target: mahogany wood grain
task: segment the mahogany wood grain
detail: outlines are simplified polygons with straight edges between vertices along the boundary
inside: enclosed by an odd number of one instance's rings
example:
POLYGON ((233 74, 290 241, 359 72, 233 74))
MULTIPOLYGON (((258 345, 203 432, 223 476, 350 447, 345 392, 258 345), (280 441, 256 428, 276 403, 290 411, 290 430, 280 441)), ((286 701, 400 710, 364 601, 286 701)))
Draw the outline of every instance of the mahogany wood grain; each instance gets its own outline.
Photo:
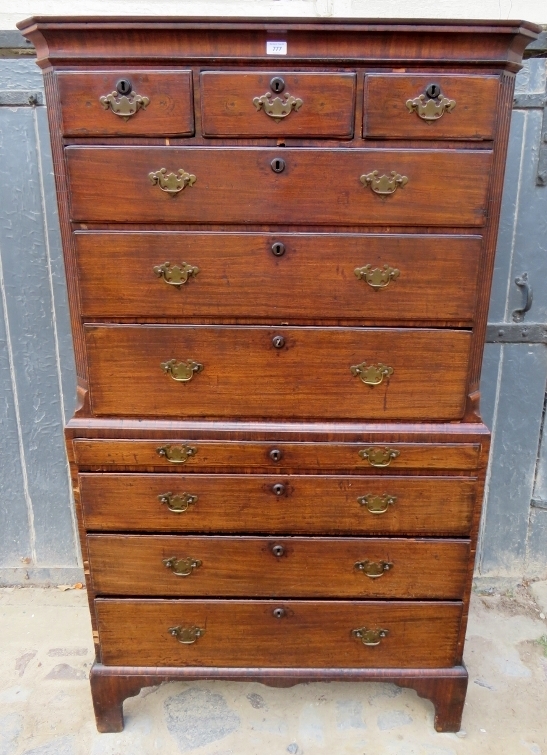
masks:
POLYGON ((477 479, 453 477, 373 477, 363 478, 352 476, 223 475, 80 474, 77 481, 83 509, 85 525, 89 530, 104 531, 285 533, 290 534, 336 534, 469 535, 476 498, 477 479), (183 512, 173 512, 158 497, 166 493, 180 495, 187 493, 197 496, 197 502, 183 512), (383 514, 373 513, 357 499, 367 495, 387 495, 397 498, 383 514))
POLYGON ((96 603, 104 665, 112 665, 257 667, 376 668, 439 668, 455 664, 455 642, 462 608, 461 603, 434 602, 332 601, 140 600, 120 600, 98 599, 96 603), (182 645, 168 631, 171 626, 202 626, 206 632, 193 645, 182 645), (375 647, 364 646, 350 631, 361 628, 388 629, 389 634, 375 647), (272 614, 275 608, 285 609, 285 616, 277 618, 272 614))
POLYGON ((500 81, 498 76, 453 75, 434 73, 419 75, 413 72, 408 74, 367 74, 365 78, 364 137, 388 138, 489 140, 493 138, 496 119, 496 107, 500 81), (438 120, 427 122, 406 107, 406 102, 422 95, 431 83, 439 85, 443 96, 456 102, 455 108, 449 113, 445 112, 438 120))
POLYGON ((192 77, 192 71, 146 70, 119 68, 111 71, 100 70, 60 72, 56 74, 62 106, 63 132, 69 136, 141 136, 166 135, 191 136, 194 132, 194 123, 192 77), (145 109, 140 109, 126 120, 103 107, 99 99, 116 91, 117 82, 124 77, 132 83, 132 93, 147 97, 150 101, 145 109))
POLYGON ((445 330, 256 327, 158 326, 89 326, 86 330, 92 412, 99 415, 179 417, 290 417, 298 418, 452 420, 461 419, 465 408, 470 332, 445 330), (393 374, 379 385, 365 385, 349 368, 363 363, 393 367, 393 374), (161 365, 173 359, 177 362, 191 359, 204 368, 187 383, 179 383, 163 371, 161 365), (284 346, 277 349, 272 340, 277 337, 284 338, 284 346))
POLYGON ((298 470, 302 473, 314 473, 321 470, 343 470, 360 474, 377 473, 383 476, 398 470, 475 470, 479 464, 482 442, 488 447, 487 438, 479 443, 452 442, 420 443, 415 435, 414 442, 393 442, 388 438, 357 443, 323 442, 262 442, 222 440, 218 441, 190 438, 182 435, 153 441, 139 440, 78 438, 74 440, 75 461, 82 469, 129 467, 136 469, 156 467, 176 473, 215 469, 236 471, 240 469, 256 470, 298 470), (372 447, 387 448, 400 452, 385 469, 377 469, 359 455, 359 451, 372 447), (170 462, 166 457, 158 455, 158 449, 166 445, 190 445, 197 451, 182 464, 170 462), (281 451, 278 459, 270 456, 273 450, 281 451))
POLYGON ((261 537, 134 535, 91 534, 87 537, 94 588, 100 595, 159 596, 192 596, 357 598, 460 599, 463 592, 469 554, 469 541, 395 538, 261 537), (169 558, 199 560, 202 564, 188 576, 178 576, 162 562, 169 558), (366 560, 377 564, 384 562, 394 564, 378 578, 369 577, 355 565, 366 560), (275 555, 275 547, 283 549, 282 555, 275 555))
POLYGON ((71 217, 73 221, 125 223, 277 223, 319 226, 333 224, 407 225, 477 227, 485 225, 487 188, 492 155, 491 151, 451 150, 335 150, 276 148, 110 147, 66 147, 71 190, 71 217), (173 197, 151 183, 148 175, 163 168, 176 174, 181 168, 196 177, 196 182, 173 197), (374 171, 389 175, 394 171, 409 178, 407 185, 388 196, 379 196, 360 182, 360 177, 374 171), (287 165, 281 174, 273 172, 271 162, 281 157, 287 165))
POLYGON ((282 138, 288 136, 325 136, 347 139, 353 136, 356 74, 352 73, 302 73, 282 70, 236 72, 232 71, 208 71, 200 74, 202 133, 210 137, 248 136, 255 137, 272 136, 282 138), (257 110, 252 100, 267 93, 272 101, 277 97, 284 101, 290 96, 301 99, 303 104, 287 116, 277 120, 266 114, 264 109, 257 110), (279 94, 273 92, 269 84, 274 77, 281 77, 286 85, 279 94))
POLYGON ((542 30, 536 24, 516 20, 389 20, 309 18, 281 18, 169 17, 77 18, 38 16, 18 23, 18 27, 35 44, 39 66, 104 63, 127 64, 127 59, 144 60, 172 64, 193 59, 208 64, 213 57, 216 64, 238 65, 245 61, 255 65, 261 62, 270 69, 273 60, 266 53, 266 40, 288 39, 288 54, 282 65, 289 60, 324 66, 327 62, 350 61, 355 65, 383 62, 389 66, 414 64, 420 66, 434 65, 504 67, 519 70, 524 49, 542 30))
POLYGON ((481 237, 422 235, 191 233, 146 231, 141 233, 77 232, 75 237, 84 317, 174 317, 186 319, 240 317, 254 320, 273 319, 283 322, 293 318, 308 320, 320 315, 322 319, 375 320, 473 321, 481 246, 481 237), (199 267, 199 273, 180 287, 168 284, 154 273, 154 268, 167 262, 175 266, 185 263, 199 267), (386 264, 401 272, 385 289, 376 290, 354 274, 355 269, 367 265, 382 270, 386 264), (272 244, 280 242, 286 247, 281 257, 272 253, 272 244))

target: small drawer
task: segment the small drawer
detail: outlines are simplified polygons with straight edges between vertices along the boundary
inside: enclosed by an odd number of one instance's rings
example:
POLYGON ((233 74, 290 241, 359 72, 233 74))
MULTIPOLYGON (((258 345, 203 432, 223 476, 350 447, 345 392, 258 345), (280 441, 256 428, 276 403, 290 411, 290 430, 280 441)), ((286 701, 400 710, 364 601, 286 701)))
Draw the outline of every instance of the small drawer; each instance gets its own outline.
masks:
POLYGON ((70 146, 65 149, 71 190, 71 219, 77 221, 124 223, 169 223, 254 224, 325 226, 429 226, 481 227, 486 223, 486 201, 492 157, 491 150, 393 150, 261 148, 132 147, 92 147, 70 146))
POLYGON ((389 474, 391 470, 473 470, 485 463, 481 458, 482 443, 402 443, 385 438, 384 442, 364 441, 359 443, 341 442, 296 442, 220 441, 184 438, 159 440, 121 440, 77 439, 73 441, 75 460, 79 467, 93 471, 116 469, 160 469, 174 473, 198 472, 202 470, 237 470, 253 472, 260 470, 277 473, 281 470, 306 470, 310 471, 343 469, 361 474, 372 473, 389 474))
POLYGON ((365 77, 364 120, 364 137, 375 138, 493 140, 496 118, 496 106, 499 88, 499 76, 383 74, 370 74, 365 77))
POLYGON ((474 317, 482 238, 477 236, 326 234, 265 234, 150 232, 141 233, 77 232, 74 237, 77 251, 83 317, 158 317, 275 319, 279 321, 320 319, 368 321, 378 323, 386 321, 447 321, 472 322, 474 317))
POLYGON ((124 666, 177 667, 192 666, 244 668, 276 667, 303 668, 435 668, 452 667, 457 661, 457 645, 463 606, 458 602, 317 601, 181 600, 127 600, 97 599, 95 603, 103 664, 124 666))
POLYGON ((194 115, 191 71, 132 70, 81 72, 62 72, 56 74, 62 105, 63 133, 67 136, 190 136, 194 134, 194 115))
POLYGON ((203 135, 209 137, 326 137, 350 139, 353 135, 355 88, 356 78, 355 73, 235 72, 205 72, 200 75, 202 120, 203 135))
POLYGON ((86 528, 94 531, 218 532, 309 534, 333 534, 469 535, 477 492, 477 479, 458 477, 349 476, 285 475, 119 474, 90 474, 80 473, 79 487, 86 528))
POLYGON ((249 537, 137 535, 97 535, 87 535, 92 580, 95 591, 101 595, 180 596, 289 597, 357 598, 361 597, 429 599, 458 599, 462 597, 469 566, 470 544, 468 540, 419 540, 388 538, 249 537))
POLYGON ((253 418, 336 419, 453 420, 462 418, 466 404, 467 373, 471 333, 467 331, 414 329, 214 326, 144 326, 90 325, 85 327, 89 372, 91 409, 97 415, 178 418, 253 418))

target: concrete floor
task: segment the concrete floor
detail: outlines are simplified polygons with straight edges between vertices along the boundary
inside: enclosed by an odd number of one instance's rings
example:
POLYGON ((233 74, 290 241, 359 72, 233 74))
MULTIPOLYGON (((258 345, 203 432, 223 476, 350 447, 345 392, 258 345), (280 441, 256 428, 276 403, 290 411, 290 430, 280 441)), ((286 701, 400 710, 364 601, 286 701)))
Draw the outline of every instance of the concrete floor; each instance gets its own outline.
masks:
POLYGON ((287 689, 273 689, 254 683, 201 682, 197 683, 172 683, 148 690, 125 702, 126 728, 122 734, 100 734, 96 732, 87 677, 92 661, 91 633, 85 594, 82 590, 60 591, 56 589, 0 588, 0 755, 174 755, 179 752, 200 755, 461 755, 547 755, 547 583, 536 583, 532 594, 523 587, 504 595, 474 595, 465 654, 471 680, 460 734, 437 734, 432 728, 433 706, 410 690, 401 690, 389 684, 306 684, 287 689))

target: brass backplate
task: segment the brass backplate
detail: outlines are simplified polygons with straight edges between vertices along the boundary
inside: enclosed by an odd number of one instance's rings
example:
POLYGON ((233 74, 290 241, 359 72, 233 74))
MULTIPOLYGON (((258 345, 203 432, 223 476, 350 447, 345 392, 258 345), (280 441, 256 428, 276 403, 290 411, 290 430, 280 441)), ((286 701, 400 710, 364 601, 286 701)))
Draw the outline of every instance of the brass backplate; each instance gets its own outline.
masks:
POLYGON ((194 559, 190 557, 181 558, 173 557, 162 560, 162 563, 168 568, 177 576, 187 577, 191 575, 195 569, 199 568, 202 564, 202 561, 198 559, 194 559))
POLYGON ((432 123, 438 120, 446 113, 451 113, 456 106, 456 101, 448 98, 440 94, 438 98, 434 99, 429 99, 424 93, 417 97, 406 101, 406 107, 410 113, 415 112, 420 118, 428 123, 432 123))
POLYGON ((372 265, 368 264, 362 267, 355 268, 354 273, 357 278, 363 280, 372 288, 376 291, 387 287, 390 283, 398 278, 400 274, 400 269, 393 268, 386 264, 381 268, 376 267, 372 269, 372 265))
POLYGON ((196 373, 201 372, 204 368, 203 364, 196 362, 193 360, 187 360, 178 362, 174 358, 165 362, 160 365, 163 371, 167 374, 174 380, 178 382, 188 382, 193 378, 196 373))
POLYGON ((127 95, 121 95, 116 90, 111 93, 100 97, 99 99, 105 110, 111 110, 115 115, 119 116, 126 122, 142 108, 144 111, 150 102, 149 98, 133 92, 127 95))
POLYGON ((165 458, 172 463, 186 463, 188 459, 196 455, 198 450, 197 447, 185 445, 178 446, 170 445, 165 445, 155 449, 158 455, 165 458))
POLYGON ((161 168, 160 170, 149 173, 149 179, 153 185, 158 185, 161 190, 174 197, 187 186, 193 186, 197 179, 195 175, 187 173, 184 169, 180 168, 176 174, 172 172, 168 174, 166 168, 161 168))
POLYGON ((387 512, 389 506, 395 504, 397 500, 396 496, 386 494, 380 495, 372 494, 368 494, 357 498, 358 503, 367 508, 370 513, 379 515, 387 512))
POLYGON ((182 285, 186 284, 190 277, 196 277, 199 272, 199 268, 195 266, 182 262, 180 265, 176 264, 172 265, 168 261, 160 265, 154 266, 153 270, 156 276, 163 279, 167 283, 180 289, 182 285))
POLYGON ((370 464, 372 466, 380 468, 389 466, 393 459, 397 458, 400 454, 400 451, 386 447, 371 447, 358 451, 359 455, 363 460, 367 460, 370 464))
POLYGON ((286 93, 283 98, 277 97, 272 98, 272 93, 268 92, 263 95, 253 99, 253 103, 258 111, 263 110, 268 116, 272 118, 278 123, 284 118, 294 111, 298 111, 303 104, 303 100, 286 93))
POLYGON ((362 641, 362 644, 368 646, 378 646, 383 638, 387 637, 390 632, 386 629, 370 629, 366 627, 362 627, 351 631, 352 636, 362 641))
POLYGON ((391 171, 389 176, 385 174, 379 176, 379 171, 376 170, 367 174, 361 175, 360 180, 364 187, 369 186, 374 193, 385 196, 393 194, 400 187, 404 187, 408 182, 408 178, 399 174, 395 171, 391 171))
POLYGON ((197 639, 203 636, 205 632, 204 628, 193 626, 183 627, 185 626, 176 626, 168 629, 168 633, 175 637, 182 644, 188 645, 195 643, 197 639))
POLYGON ((381 577, 388 571, 393 568, 393 563, 381 560, 377 562, 366 560, 355 562, 355 568, 363 573, 368 577, 372 579, 376 579, 381 577))
POLYGON ((389 378, 393 374, 394 370, 393 368, 382 363, 372 364, 368 365, 365 361, 360 364, 351 366, 350 369, 352 375, 359 378, 365 385, 373 386, 381 384, 385 378, 389 378))
POLYGON ((157 496, 160 503, 165 504, 171 512, 178 513, 183 513, 187 511, 190 506, 195 504, 198 500, 198 496, 184 492, 178 495, 168 492, 157 496))

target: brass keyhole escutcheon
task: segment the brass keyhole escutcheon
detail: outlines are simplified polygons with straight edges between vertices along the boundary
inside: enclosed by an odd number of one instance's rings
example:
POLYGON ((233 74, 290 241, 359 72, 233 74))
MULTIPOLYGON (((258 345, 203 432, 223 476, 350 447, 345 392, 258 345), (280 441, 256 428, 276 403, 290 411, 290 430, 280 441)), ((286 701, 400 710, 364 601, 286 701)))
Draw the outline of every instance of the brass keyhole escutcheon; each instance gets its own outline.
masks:
POLYGON ((393 459, 397 458, 400 454, 400 451, 386 447, 371 447, 359 451, 359 455, 363 460, 367 460, 371 466, 379 468, 386 467, 390 465, 393 459))
POLYGON ((372 647, 379 645, 382 639, 389 635, 389 631, 385 629, 369 629, 365 627, 352 630, 352 636, 360 640, 363 645, 372 647))
POLYGON ((181 644, 189 645, 195 643, 197 639, 203 636, 205 632, 205 629, 194 626, 187 627, 179 626, 168 628, 169 634, 176 638, 181 644))
POLYGON ((272 342, 273 346, 277 349, 282 349, 285 345, 285 338, 282 336, 277 336, 273 337, 272 342))
POLYGON ((167 505, 170 512, 177 513, 183 513, 187 511, 189 507, 197 502, 199 496, 183 492, 182 494, 176 495, 170 492, 157 496, 160 503, 167 505))
POLYGON ((285 493, 286 489, 285 485, 281 483, 277 483, 272 486, 272 491, 277 497, 281 496, 285 493))
POLYGON ((283 452, 279 449, 272 449, 269 454, 270 458, 272 461, 276 462, 280 461, 283 455, 283 452))
POLYGON ((116 84, 116 89, 119 94, 127 96, 132 92, 132 85, 130 81, 126 79, 120 79, 116 84))
POLYGON ((271 250, 274 255, 278 257, 284 256, 286 249, 285 245, 281 242, 274 242, 272 245, 271 250))
POLYGON ((355 562, 355 568, 363 573, 368 577, 372 579, 376 579, 381 577, 388 571, 393 568, 393 563, 384 561, 375 562, 367 560, 355 562))
POLYGON ((281 173, 285 170, 286 164, 283 158, 274 158, 271 163, 271 167, 274 173, 281 173))
POLYGON ((286 613, 285 609, 283 608, 277 608, 272 611, 274 617, 278 619, 285 617, 286 613))
POLYGON ((277 94, 282 92, 285 88, 285 83, 282 77, 273 77, 270 82, 270 87, 272 91, 277 94))
POLYGON ((272 548, 272 552, 274 556, 278 557, 278 558, 283 556, 285 552, 284 546, 280 545, 274 545, 272 548))
POLYGON ((189 459, 197 454, 197 448, 192 446, 184 445, 180 446, 166 445, 156 449, 157 454, 161 457, 163 457, 168 461, 172 463, 186 463, 189 459))
POLYGON ((396 496, 386 494, 380 495, 372 494, 368 494, 357 498, 358 503, 363 506, 366 507, 371 514, 379 515, 387 512, 389 506, 395 504, 397 500, 396 496))
POLYGON ((201 560, 188 557, 179 559, 176 556, 161 560, 166 568, 170 569, 176 576, 186 577, 191 575, 195 569, 199 568, 202 564, 201 560))

